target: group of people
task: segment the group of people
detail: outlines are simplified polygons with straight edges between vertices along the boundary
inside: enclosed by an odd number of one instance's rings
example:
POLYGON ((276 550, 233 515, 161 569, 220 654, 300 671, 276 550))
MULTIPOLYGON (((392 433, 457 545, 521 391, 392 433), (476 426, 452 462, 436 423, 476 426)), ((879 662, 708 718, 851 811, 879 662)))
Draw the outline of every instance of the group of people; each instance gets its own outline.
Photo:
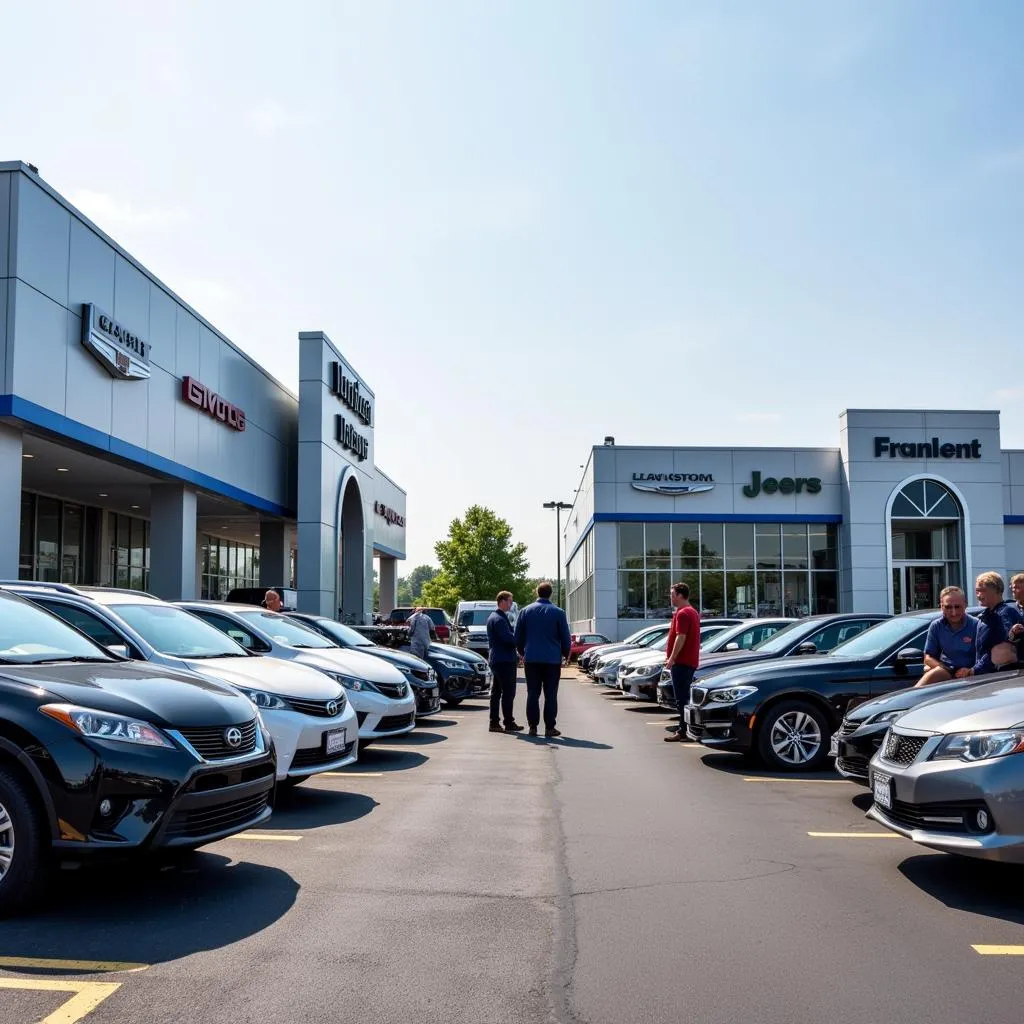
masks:
POLYGON ((959 586, 944 587, 940 595, 941 617, 930 624, 925 645, 925 672, 916 686, 927 686, 953 679, 984 675, 1014 668, 1024 659, 1024 573, 1015 574, 1011 581, 1014 604, 1004 600, 1005 584, 1001 574, 986 571, 978 576, 975 583, 975 597, 984 610, 978 618, 968 614, 966 596, 959 586))

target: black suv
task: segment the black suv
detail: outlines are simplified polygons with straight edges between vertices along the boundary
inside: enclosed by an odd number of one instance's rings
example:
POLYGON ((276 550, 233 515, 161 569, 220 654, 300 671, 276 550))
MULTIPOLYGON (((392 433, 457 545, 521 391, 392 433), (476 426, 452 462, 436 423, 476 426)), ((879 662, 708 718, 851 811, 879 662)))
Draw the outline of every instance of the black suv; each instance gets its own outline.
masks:
POLYGON ((0 914, 29 903, 42 889, 50 862, 63 858, 199 847, 264 822, 270 816, 275 784, 275 763, 271 741, 252 703, 233 688, 186 672, 131 662, 111 653, 55 616, 10 593, 0 591, 0 914))

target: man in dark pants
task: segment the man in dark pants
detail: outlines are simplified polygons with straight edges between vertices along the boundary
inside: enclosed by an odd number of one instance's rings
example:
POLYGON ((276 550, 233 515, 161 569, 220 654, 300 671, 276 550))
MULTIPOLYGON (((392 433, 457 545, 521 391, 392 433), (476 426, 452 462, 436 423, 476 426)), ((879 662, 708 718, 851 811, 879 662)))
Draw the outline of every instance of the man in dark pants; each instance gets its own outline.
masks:
POLYGON ((699 613, 689 604, 689 586, 684 583, 675 583, 671 589, 671 603, 675 609, 667 641, 665 667, 670 670, 674 693, 680 716, 680 730, 665 737, 665 742, 684 742, 688 740, 685 722, 685 707, 689 703, 690 691, 695 671, 699 664, 700 624, 699 613))
POLYGON ((540 718, 540 696, 543 691, 544 705, 545 737, 552 738, 562 735, 556 727, 557 709, 557 697, 561 664, 568 659, 571 651, 571 641, 567 619, 564 611, 551 603, 552 583, 544 582, 537 587, 538 600, 521 611, 516 624, 515 640, 518 653, 523 657, 527 687, 527 716, 530 736, 536 736, 540 718))
POLYGON ((490 732, 518 733, 523 727, 514 722, 513 708, 516 689, 518 660, 514 631, 508 619, 508 613, 514 597, 509 591, 502 591, 497 594, 497 610, 491 613, 487 622, 487 632, 489 648, 489 661, 492 672, 492 685, 490 699, 490 732), (500 723, 499 709, 504 722, 504 729, 500 723))

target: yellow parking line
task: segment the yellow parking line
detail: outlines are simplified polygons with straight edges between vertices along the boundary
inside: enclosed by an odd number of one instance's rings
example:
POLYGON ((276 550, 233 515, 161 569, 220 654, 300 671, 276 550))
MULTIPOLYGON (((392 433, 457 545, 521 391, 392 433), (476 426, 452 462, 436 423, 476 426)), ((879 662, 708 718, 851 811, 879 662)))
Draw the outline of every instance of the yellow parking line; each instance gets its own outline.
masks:
POLYGON ((1024 945, 979 945, 975 944, 971 946, 979 955, 1018 956, 1024 956, 1024 945))
POLYGON ((76 1024, 121 987, 120 983, 47 981, 31 979, 0 979, 0 988, 29 991, 56 992, 71 992, 72 996, 53 1012, 41 1020, 38 1024, 76 1024))
POLYGON ((331 772, 322 772, 312 778, 323 777, 381 777, 386 774, 381 772, 345 771, 335 771, 331 772))
POLYGON ((794 783, 805 784, 831 784, 850 785, 854 784, 849 780, 815 779, 770 778, 760 777, 744 777, 742 781, 750 783, 779 783, 790 784, 794 783))
POLYGON ((57 970, 78 973, 98 973, 133 972, 147 970, 150 965, 142 963, 107 961, 79 960, 7 956, 0 956, 0 968, 15 969, 23 968, 57 970))
POLYGON ((232 839, 252 840, 279 841, 291 842, 300 841, 302 837, 297 835, 271 834, 256 834, 245 832, 227 838, 232 839))
POLYGON ((806 835, 816 838, 861 838, 884 839, 898 839, 902 837, 892 832, 821 832, 809 831, 806 835))

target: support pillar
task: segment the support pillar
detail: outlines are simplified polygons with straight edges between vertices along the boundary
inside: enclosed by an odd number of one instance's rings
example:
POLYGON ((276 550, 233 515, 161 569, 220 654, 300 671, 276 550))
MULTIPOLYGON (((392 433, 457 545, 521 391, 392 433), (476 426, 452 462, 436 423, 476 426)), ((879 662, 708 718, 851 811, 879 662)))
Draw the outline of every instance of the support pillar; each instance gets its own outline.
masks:
POLYGON ((264 587, 288 587, 290 583, 291 569, 292 529, 291 524, 277 520, 262 520, 260 524, 260 567, 259 586, 264 587))
POLYGON ((179 484, 160 484, 151 486, 151 562, 148 589, 163 600, 187 600, 196 598, 196 563, 197 503, 195 491, 179 484))
POLYGON ((23 436, 21 430, 5 425, 0 425, 0 480, 6 499, 0 503, 0 579, 18 580, 19 576, 22 477, 23 459, 23 436))
POLYGON ((397 559, 383 555, 379 555, 379 574, 380 614, 385 616, 397 606, 397 559))

